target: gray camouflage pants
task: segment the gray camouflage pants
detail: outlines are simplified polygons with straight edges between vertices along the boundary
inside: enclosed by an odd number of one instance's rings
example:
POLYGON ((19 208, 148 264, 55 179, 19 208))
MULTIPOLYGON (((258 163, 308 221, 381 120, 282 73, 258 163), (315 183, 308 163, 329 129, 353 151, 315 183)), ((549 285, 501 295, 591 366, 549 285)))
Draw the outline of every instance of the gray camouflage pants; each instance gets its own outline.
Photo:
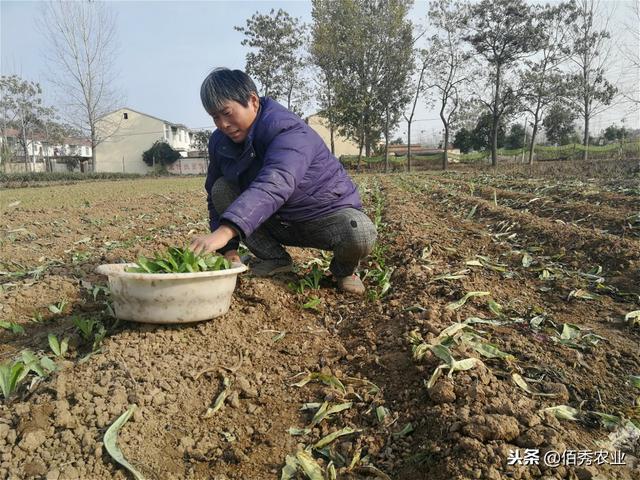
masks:
MULTIPOLYGON (((272 216, 247 238, 242 241, 256 257, 263 260, 288 260, 292 259, 283 246, 291 246, 311 248, 333 251, 334 255, 330 265, 330 270, 335 277, 344 277, 354 273, 360 261, 372 251, 377 235, 376 228, 366 214, 354 208, 345 208, 328 215, 312 220, 297 222, 283 221, 277 214, 272 216)), ((216 181, 211 190, 211 196, 215 210, 221 215, 240 194, 236 186, 221 178, 216 181)), ((237 249, 240 241, 237 237, 229 242, 224 250, 237 249)))

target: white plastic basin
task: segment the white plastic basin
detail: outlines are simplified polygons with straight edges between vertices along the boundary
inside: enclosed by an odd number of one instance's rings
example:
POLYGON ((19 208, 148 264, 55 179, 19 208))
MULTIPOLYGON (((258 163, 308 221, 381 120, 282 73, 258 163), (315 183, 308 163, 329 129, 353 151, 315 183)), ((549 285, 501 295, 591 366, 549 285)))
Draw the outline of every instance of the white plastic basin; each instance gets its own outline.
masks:
POLYGON ((105 264, 97 267, 96 272, 108 276, 115 315, 120 319, 146 323, 184 323, 200 321, 214 318, 224 314, 228 311, 238 274, 247 270, 245 265, 236 264, 230 269, 209 272, 152 274, 124 272, 126 268, 136 264, 105 264))

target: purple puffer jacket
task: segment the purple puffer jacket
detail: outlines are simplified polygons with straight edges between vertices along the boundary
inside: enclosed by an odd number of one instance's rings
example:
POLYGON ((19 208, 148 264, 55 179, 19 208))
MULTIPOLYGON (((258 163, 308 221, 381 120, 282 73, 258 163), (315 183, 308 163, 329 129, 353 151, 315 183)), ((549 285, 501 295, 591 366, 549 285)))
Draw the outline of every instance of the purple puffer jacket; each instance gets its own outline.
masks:
POLYGON ((265 221, 275 214, 285 221, 303 221, 317 218, 347 207, 362 209, 360 197, 355 185, 336 158, 330 152, 321 137, 300 118, 275 101, 267 97, 262 97, 257 117, 252 126, 244 144, 236 144, 219 130, 213 131, 208 144, 210 163, 205 184, 209 211, 211 232, 222 223, 230 223, 241 231, 242 238, 249 236, 265 221), (213 206, 210 191, 215 181, 221 177, 238 186, 242 193, 219 218, 213 206))

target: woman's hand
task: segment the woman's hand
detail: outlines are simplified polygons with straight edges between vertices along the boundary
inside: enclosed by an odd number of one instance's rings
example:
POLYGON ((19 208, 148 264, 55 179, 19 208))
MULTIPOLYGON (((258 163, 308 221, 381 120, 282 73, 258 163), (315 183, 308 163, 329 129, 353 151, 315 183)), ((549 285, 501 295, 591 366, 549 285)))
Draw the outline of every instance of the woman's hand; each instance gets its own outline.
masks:
POLYGON ((222 224, 220 227, 210 234, 196 237, 192 240, 190 247, 192 251, 197 254, 207 253, 211 253, 225 246, 236 234, 235 230, 230 227, 222 224))
POLYGON ((237 250, 230 250, 226 252, 225 251, 224 257, 232 263, 232 264, 237 263, 242 263, 242 261, 239 255, 237 250))

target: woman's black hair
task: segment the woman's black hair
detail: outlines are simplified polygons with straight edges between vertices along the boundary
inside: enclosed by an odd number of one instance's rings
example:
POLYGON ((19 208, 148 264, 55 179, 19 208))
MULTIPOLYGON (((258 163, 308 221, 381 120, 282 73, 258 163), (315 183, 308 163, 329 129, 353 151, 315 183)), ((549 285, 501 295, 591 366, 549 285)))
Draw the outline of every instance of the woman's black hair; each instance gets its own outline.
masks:
POLYGON ((237 102, 247 107, 252 92, 258 95, 257 89, 251 78, 244 72, 240 70, 231 70, 222 66, 211 71, 202 83, 200 93, 202 103, 205 110, 211 115, 223 109, 226 102, 232 100, 237 102))

